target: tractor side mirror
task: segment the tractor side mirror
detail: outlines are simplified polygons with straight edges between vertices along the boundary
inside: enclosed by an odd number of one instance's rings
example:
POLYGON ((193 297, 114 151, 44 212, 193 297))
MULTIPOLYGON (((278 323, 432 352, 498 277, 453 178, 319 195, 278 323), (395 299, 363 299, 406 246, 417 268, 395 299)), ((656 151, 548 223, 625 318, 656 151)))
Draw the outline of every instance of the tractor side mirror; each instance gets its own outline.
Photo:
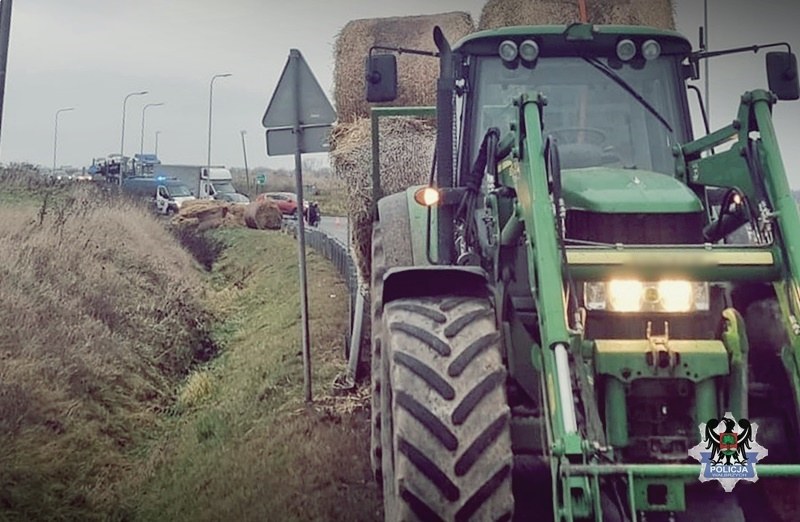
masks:
POLYGON ((771 52, 766 55, 767 72, 769 89, 776 95, 779 100, 796 100, 800 99, 800 82, 798 78, 797 62, 796 57, 793 53, 787 52, 771 52))
POLYGON ((367 59, 366 64, 366 97, 368 102, 386 102, 395 100, 397 97, 397 69, 396 58, 394 54, 370 54, 367 59))

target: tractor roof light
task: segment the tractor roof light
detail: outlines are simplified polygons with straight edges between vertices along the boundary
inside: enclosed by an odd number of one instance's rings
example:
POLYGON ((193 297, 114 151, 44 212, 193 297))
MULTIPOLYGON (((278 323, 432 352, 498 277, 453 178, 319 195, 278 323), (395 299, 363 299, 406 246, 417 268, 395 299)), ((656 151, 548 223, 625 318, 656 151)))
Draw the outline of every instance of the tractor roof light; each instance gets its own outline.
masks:
POLYGON ((642 54, 645 59, 649 61, 656 59, 661 55, 661 46, 659 42, 651 39, 644 42, 642 46, 642 54))
POLYGON ((619 41, 616 47, 617 56, 621 61, 626 62, 631 60, 636 54, 637 49, 635 44, 632 40, 628 39, 624 39, 619 41))
POLYGON ((524 40, 519 46, 519 55, 523 61, 530 62, 534 62, 538 58, 539 54, 539 47, 537 43, 533 40, 524 40))
POLYGON ((514 41, 510 40, 504 40, 499 46, 498 51, 499 55, 503 61, 508 62, 512 62, 517 58, 518 54, 518 49, 517 45, 514 41))

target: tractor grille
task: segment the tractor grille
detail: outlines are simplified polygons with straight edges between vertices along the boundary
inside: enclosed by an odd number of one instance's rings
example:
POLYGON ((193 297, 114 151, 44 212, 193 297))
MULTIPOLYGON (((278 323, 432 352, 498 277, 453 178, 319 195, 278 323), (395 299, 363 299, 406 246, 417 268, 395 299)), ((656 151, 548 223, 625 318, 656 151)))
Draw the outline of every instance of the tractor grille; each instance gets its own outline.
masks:
POLYGON ((704 243, 703 236, 704 216, 702 212, 673 214, 607 214, 573 210, 569 210, 566 217, 566 238, 604 243, 648 244, 676 245, 681 244, 700 244, 704 243))
MULTIPOLYGON (((654 214, 605 214, 574 210, 567 212, 566 225, 566 238, 603 243, 619 243, 645 245, 687 245, 704 243, 702 232, 704 221, 704 213, 654 214)), ((716 331, 724 302, 724 293, 720 287, 711 286, 711 308, 708 312, 700 313, 667 315, 663 314, 645 314, 594 312, 588 313, 586 328, 587 337, 599 339, 644 339, 648 321, 653 323, 653 334, 662 334, 665 320, 669 322, 671 339, 716 339, 716 331)), ((575 281, 582 302, 582 282, 575 281)))

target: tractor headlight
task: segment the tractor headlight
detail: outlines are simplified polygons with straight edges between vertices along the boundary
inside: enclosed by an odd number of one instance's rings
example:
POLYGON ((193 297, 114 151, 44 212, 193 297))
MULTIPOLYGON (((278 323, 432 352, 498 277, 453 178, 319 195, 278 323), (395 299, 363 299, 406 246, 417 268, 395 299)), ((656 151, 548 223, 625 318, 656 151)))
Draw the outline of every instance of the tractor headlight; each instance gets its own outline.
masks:
POLYGON ((612 280, 608 282, 596 282, 584 283, 584 303, 588 311, 671 313, 682 313, 700 311, 708 311, 710 304, 708 283, 677 280, 664 280, 656 282, 643 282, 636 280, 612 280))

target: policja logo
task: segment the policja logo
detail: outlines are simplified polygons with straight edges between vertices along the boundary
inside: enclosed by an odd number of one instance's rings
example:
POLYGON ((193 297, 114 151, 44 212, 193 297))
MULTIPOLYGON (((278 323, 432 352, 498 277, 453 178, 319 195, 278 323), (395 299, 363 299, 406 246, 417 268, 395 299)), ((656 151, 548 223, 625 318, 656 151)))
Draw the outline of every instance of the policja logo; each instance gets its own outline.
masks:
POLYGON ((727 412, 722 419, 711 419, 706 423, 699 426, 701 442, 689 450, 689 455, 701 463, 700 481, 718 480, 726 492, 731 492, 739 480, 754 482, 758 480, 756 463, 768 455, 768 450, 755 441, 758 425, 743 418, 737 422, 731 413, 727 412))

